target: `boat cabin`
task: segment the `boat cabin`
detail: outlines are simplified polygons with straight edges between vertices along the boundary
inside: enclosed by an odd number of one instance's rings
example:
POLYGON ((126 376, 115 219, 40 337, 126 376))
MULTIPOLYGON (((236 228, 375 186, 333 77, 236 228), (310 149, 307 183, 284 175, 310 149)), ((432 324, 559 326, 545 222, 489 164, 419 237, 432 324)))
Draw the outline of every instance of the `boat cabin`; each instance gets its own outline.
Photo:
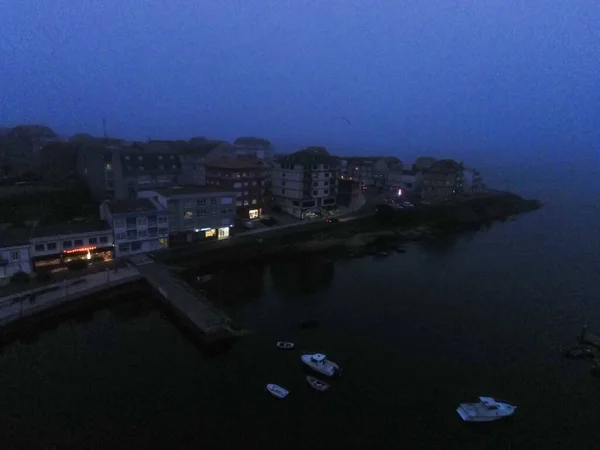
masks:
POLYGON ((314 354, 311 358, 311 360, 317 363, 321 364, 325 362, 326 356, 327 355, 321 354, 314 354))
POLYGON ((498 409, 499 405, 498 404, 493 398, 489 397, 479 397, 482 404, 488 409, 489 409, 493 410, 498 409))

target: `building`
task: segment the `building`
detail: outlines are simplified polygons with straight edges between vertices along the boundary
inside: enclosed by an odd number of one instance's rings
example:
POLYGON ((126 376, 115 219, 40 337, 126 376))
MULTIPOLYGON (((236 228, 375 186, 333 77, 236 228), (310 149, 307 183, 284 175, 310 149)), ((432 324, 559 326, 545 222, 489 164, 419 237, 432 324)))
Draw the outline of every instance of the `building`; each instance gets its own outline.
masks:
POLYGON ((111 229, 105 221, 100 221, 91 223, 83 223, 73 222, 57 225, 37 226, 33 228, 30 239, 31 251, 31 258, 34 270, 60 271, 68 268, 69 263, 83 260, 88 264, 110 261, 115 257, 113 253, 114 247, 113 234, 111 229))
POLYGON ((247 219, 253 219, 261 216, 265 201, 265 192, 266 176, 270 166, 266 163, 254 157, 223 157, 205 164, 207 185, 225 191, 236 191, 236 212, 239 217, 247 219))
POLYGON ((420 177, 418 172, 414 168, 406 169, 400 167, 391 170, 388 174, 386 182, 386 187, 396 195, 402 195, 417 192, 420 186, 420 177))
POLYGON ((338 169, 336 158, 330 155, 324 147, 310 147, 294 153, 277 163, 272 172, 272 192, 274 204, 284 211, 299 218, 304 218, 307 212, 318 212, 324 208, 336 206, 338 169))
POLYGON ((270 141, 262 138, 252 137, 240 137, 235 140, 233 144, 233 150, 236 156, 251 157, 261 160, 272 160, 274 155, 274 147, 270 141))
POLYGON ((465 167, 463 171, 464 181, 463 179, 462 193, 467 195, 472 194, 477 194, 486 192, 487 188, 479 171, 473 168, 469 168, 465 167))
POLYGON ((355 180, 348 179, 344 179, 340 178, 337 182, 338 190, 337 199, 337 203, 344 206, 352 208, 352 206, 357 204, 361 191, 361 183, 355 180))
POLYGON ((108 201, 103 202, 100 207, 100 217, 107 222, 112 229, 115 246, 115 254, 116 258, 153 251, 168 246, 168 238, 169 232, 167 211, 154 200, 146 198, 137 198, 135 199, 108 201))
POLYGON ((29 237, 29 229, 7 229, 0 232, 0 284, 10 279, 17 272, 32 273, 29 237))
POLYGON ((187 146, 179 148, 178 152, 181 158, 182 170, 182 175, 180 179, 180 184, 197 185, 201 186, 206 185, 206 176, 205 163, 218 158, 232 154, 232 145, 228 142, 217 140, 211 140, 195 138, 187 142, 187 146))
POLYGON ((182 172, 181 157, 167 144, 156 142, 147 144, 139 143, 133 143, 112 139, 94 139, 80 141, 77 152, 77 163, 78 173, 86 182, 94 196, 100 200, 117 200, 135 198, 138 191, 160 187, 171 186, 179 183, 182 172))
POLYGON ((435 162, 421 172, 422 183, 421 194, 423 200, 432 201, 442 201, 447 199, 454 195, 458 192, 462 192, 463 186, 463 165, 453 160, 448 159, 435 162))
POLYGON ((236 191, 223 191, 219 187, 199 186, 174 186, 167 188, 161 188, 138 192, 138 197, 151 199, 167 211, 169 228, 169 244, 211 239, 224 239, 230 237, 230 230, 234 225, 236 191))
POLYGON ((348 159, 347 164, 347 178, 358 181, 361 185, 370 186, 374 185, 374 163, 372 159, 368 158, 362 158, 354 158, 348 159))

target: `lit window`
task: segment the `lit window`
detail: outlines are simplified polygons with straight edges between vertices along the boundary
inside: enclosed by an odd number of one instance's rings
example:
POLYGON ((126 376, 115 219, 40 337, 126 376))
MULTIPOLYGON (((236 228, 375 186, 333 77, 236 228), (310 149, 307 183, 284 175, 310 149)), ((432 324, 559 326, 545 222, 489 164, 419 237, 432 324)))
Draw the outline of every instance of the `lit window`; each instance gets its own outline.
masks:
POLYGON ((245 206, 249 204, 248 200, 244 200, 243 203, 244 207, 245 206))
POLYGON ((236 206, 242 206, 242 201, 238 201, 240 200, 236 201, 236 206))

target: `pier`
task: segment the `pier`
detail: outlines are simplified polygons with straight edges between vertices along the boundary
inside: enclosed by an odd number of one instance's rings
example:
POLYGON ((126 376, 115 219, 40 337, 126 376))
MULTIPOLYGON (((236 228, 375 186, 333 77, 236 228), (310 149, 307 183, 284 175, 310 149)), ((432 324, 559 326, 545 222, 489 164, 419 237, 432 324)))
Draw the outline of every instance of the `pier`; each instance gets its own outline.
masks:
POLYGON ((194 291, 184 282, 171 273, 170 269, 145 255, 137 255, 128 259, 139 272, 156 291, 165 305, 195 331, 199 331, 208 336, 213 336, 220 332, 224 332, 230 335, 237 334, 229 327, 230 319, 214 307, 203 297, 194 291))

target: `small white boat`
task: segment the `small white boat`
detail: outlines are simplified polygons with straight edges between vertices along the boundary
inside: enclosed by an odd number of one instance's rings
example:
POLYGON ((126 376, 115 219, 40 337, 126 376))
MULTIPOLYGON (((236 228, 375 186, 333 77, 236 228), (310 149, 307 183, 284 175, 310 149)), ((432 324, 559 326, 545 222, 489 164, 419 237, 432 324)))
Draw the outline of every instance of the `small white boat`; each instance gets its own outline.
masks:
POLYGON ((325 391, 329 389, 330 385, 327 383, 323 381, 311 376, 307 376, 306 378, 311 387, 312 387, 316 390, 321 391, 325 391))
POLYGON ((333 376, 341 371, 339 366, 335 363, 326 359, 326 355, 318 353, 313 354, 305 354, 301 356, 302 363, 303 362, 314 370, 323 374, 327 376, 333 376))
POLYGON ((479 397, 480 402, 474 403, 461 403, 457 409, 458 413, 463 420, 467 422, 489 422, 510 416, 513 414, 517 407, 504 403, 498 402, 490 397, 479 397))
POLYGON ((281 399, 285 398, 289 393, 289 391, 282 387, 278 385, 274 384, 267 384, 267 390, 274 396, 281 399))
POLYGON ((295 345, 294 343, 290 342, 278 341, 277 344, 276 344, 278 348, 283 349, 293 349, 295 345))

